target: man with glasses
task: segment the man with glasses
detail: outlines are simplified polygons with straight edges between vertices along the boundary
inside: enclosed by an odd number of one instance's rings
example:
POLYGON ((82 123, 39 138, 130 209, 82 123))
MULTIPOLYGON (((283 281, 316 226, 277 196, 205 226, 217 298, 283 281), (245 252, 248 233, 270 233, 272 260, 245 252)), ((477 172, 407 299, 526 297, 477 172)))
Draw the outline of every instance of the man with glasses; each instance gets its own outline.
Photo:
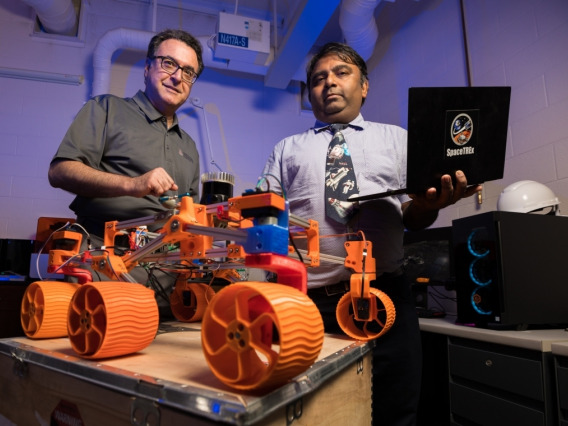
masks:
POLYGON ((202 51, 200 42, 187 32, 180 30, 166 30, 155 35, 149 43, 144 73, 145 90, 137 92, 133 98, 120 98, 109 94, 97 96, 89 100, 79 112, 66 133, 50 165, 48 174, 50 185, 77 194, 70 206, 77 216, 77 222, 89 235, 93 243, 103 236, 105 222, 113 220, 125 220, 153 215, 164 210, 158 198, 163 195, 191 194, 197 202, 200 175, 198 150, 192 138, 180 128, 176 112, 188 98, 194 83, 203 70, 202 51))

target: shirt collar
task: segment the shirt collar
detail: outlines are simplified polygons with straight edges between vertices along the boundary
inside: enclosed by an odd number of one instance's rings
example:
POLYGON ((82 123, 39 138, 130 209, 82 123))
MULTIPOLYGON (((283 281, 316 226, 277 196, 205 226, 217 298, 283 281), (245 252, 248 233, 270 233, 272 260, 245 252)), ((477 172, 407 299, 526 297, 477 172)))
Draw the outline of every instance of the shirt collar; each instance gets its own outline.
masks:
MULTIPOLYGON (((363 130, 363 126, 364 120, 360 112, 357 117, 348 124, 348 126, 357 130, 363 130)), ((319 133, 322 131, 327 129, 331 123, 326 123, 318 120, 317 119, 313 128, 315 133, 319 133)))
MULTIPOLYGON (((148 118, 151 122, 162 120, 165 116, 157 110, 152 104, 146 94, 140 89, 132 99, 139 107, 148 118)), ((175 130, 180 134, 180 130, 178 121, 177 114, 174 114, 172 127, 170 129, 175 130)))

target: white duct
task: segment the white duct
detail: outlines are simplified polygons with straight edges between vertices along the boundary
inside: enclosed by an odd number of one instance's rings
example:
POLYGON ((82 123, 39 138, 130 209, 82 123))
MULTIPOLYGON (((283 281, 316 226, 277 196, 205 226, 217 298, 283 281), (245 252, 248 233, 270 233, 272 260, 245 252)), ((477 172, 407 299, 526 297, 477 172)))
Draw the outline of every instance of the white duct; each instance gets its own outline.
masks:
POLYGON ((94 72, 92 94, 94 96, 108 93, 110 88, 111 60, 113 53, 117 50, 123 48, 127 48, 146 51, 149 43, 154 33, 150 32, 123 28, 119 28, 108 31, 100 38, 95 48, 93 55, 93 60, 94 72))
POLYGON ((340 7, 339 23, 345 39, 346 43, 358 52, 361 57, 366 61, 371 57, 378 37, 378 30, 374 15, 374 11, 381 0, 343 0, 340 7))
POLYGON ((77 15, 72 0, 20 0, 34 9, 44 29, 49 33, 64 35, 75 35, 77 30, 78 22, 77 15))
MULTIPOLYGON (((99 40, 93 54, 94 74, 92 96, 108 93, 110 89, 111 59, 114 52, 119 49, 127 48, 146 51, 154 32, 120 28, 108 31, 99 40)), ((367 61, 372 54, 379 34, 373 12, 381 0, 342 0, 340 14, 340 25, 347 43, 352 47, 367 61)), ((203 48, 203 61, 206 68, 222 69, 258 75, 266 75, 274 54, 273 47, 265 65, 257 65, 252 63, 233 60, 220 60, 215 58, 213 48, 209 46, 212 37, 197 37, 203 48)), ((294 78, 298 80, 305 80, 305 69, 299 69, 294 78)), ((43 0, 22 0, 39 2, 43 0)))

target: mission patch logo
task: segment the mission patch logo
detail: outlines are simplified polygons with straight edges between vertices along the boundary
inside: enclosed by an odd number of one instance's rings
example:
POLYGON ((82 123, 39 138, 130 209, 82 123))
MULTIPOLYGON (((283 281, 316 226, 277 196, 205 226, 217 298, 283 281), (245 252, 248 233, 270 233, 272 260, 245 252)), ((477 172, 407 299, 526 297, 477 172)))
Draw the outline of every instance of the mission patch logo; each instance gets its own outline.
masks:
POLYGON ((448 158, 459 156, 467 156, 475 154, 477 137, 475 130, 477 127, 478 110, 471 110, 467 111, 446 111, 446 130, 445 157, 448 158))

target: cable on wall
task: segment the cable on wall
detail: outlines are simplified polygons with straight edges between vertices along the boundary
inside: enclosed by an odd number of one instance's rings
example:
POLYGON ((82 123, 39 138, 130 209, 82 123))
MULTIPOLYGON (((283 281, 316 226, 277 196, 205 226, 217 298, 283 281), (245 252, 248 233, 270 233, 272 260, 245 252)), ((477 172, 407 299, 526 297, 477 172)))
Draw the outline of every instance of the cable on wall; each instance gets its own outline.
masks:
POLYGON ((471 69, 469 50, 469 45, 468 41, 466 24, 465 9, 464 0, 460 0, 461 17, 463 38, 466 67, 467 77, 467 86, 470 87, 473 85, 471 69))

